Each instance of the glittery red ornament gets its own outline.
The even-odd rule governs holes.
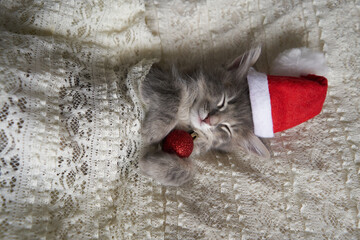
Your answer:
[[[181,158],[186,158],[190,156],[193,150],[193,137],[188,132],[181,130],[174,129],[174,130],[169,133],[165,138],[163,142],[162,148],[163,152],[174,153]]]

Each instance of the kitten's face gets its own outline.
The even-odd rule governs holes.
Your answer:
[[[198,151],[207,150],[211,148],[214,148],[222,150],[230,150],[234,143],[239,140],[243,134],[245,129],[251,129],[251,115],[247,92],[247,86],[243,84],[240,89],[235,83],[231,76],[224,74],[226,75],[217,75],[216,79],[214,79],[201,75],[198,84],[198,95],[190,110],[190,122],[195,131],[197,131],[199,135],[199,139],[195,140],[195,152],[199,147]]]

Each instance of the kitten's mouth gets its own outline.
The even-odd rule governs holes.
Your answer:
[[[201,121],[209,125],[211,125],[210,122],[210,116],[208,115],[203,119]]]

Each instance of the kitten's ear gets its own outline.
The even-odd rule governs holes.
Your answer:
[[[241,79],[246,75],[250,67],[253,66],[259,57],[261,52],[261,48],[262,47],[258,46],[256,47],[251,49],[231,62],[227,67],[228,70],[236,70],[237,72],[237,76]]]
[[[242,139],[239,144],[240,144],[242,148],[243,148],[250,153],[264,158],[270,158],[270,153],[267,147],[266,146],[254,133],[250,132],[251,133],[248,133],[246,137]]]

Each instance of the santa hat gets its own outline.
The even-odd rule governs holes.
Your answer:
[[[258,72],[251,68],[247,76],[249,88],[254,128],[255,135],[266,138],[273,137],[275,132],[286,130],[312,118],[320,113],[326,96],[327,88],[327,79],[324,77],[310,74],[305,76],[298,77],[266,75]]]

